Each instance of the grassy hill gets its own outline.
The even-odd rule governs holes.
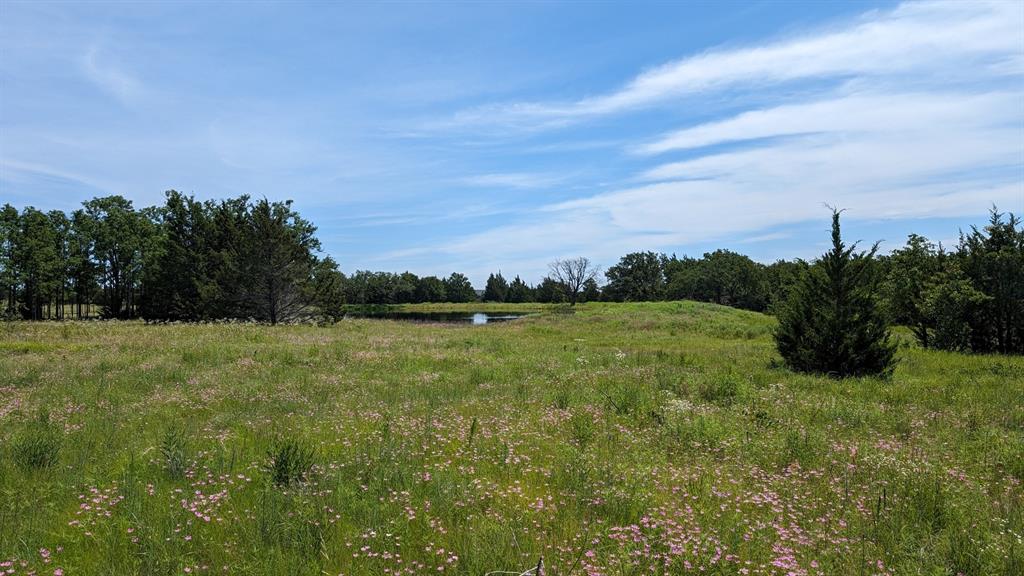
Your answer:
[[[149,325],[138,323],[13,323],[0,326],[0,567],[15,574],[482,574],[494,570],[524,571],[543,555],[547,574],[1021,574],[1024,567],[1024,359],[924,351],[905,344],[894,378],[838,381],[794,374],[777,366],[770,317],[711,305],[684,303],[584,304],[574,314],[544,313],[514,322],[483,326],[432,325],[350,319],[333,326]]]

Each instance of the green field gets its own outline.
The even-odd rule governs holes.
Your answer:
[[[574,314],[546,312],[516,322],[475,327],[348,319],[332,326],[148,325],[133,322],[9,323],[0,327],[0,574],[468,574],[527,570],[543,555],[546,574],[821,574],[1020,575],[1024,568],[1024,358],[959,355],[901,346],[899,366],[891,380],[836,380],[794,374],[780,367],[770,337],[775,320],[759,314],[688,303],[585,304]]]

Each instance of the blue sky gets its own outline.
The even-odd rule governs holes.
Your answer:
[[[348,272],[365,268],[438,275],[463,270],[478,285],[495,269],[537,282],[554,258],[585,255],[606,268],[630,250],[653,250],[693,255],[724,246],[764,261],[818,255],[827,239],[828,204],[845,208],[846,235],[895,248],[913,231],[950,244],[959,228],[982,222],[990,205],[1024,214],[1024,4],[1012,2],[521,3],[369,4],[46,3],[0,2],[0,202],[70,211],[92,195],[122,194],[140,206],[158,203],[171,187],[206,199],[246,194],[294,200],[299,211],[318,225],[325,250]]]

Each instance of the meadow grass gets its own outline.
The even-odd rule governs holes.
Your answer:
[[[794,374],[779,366],[770,336],[775,320],[755,313],[690,302],[580,305],[574,314],[543,313],[513,322],[485,326],[417,324],[375,320],[346,320],[331,326],[149,325],[134,322],[7,323],[0,330],[0,574],[482,574],[494,570],[526,571],[543,555],[547,574],[811,574],[1018,575],[1024,572],[1024,359],[924,351],[904,343],[893,379],[838,380]]]

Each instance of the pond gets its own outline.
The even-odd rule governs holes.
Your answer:
[[[353,311],[346,314],[347,318],[368,318],[430,323],[467,324],[478,325],[508,321],[525,317],[526,313],[516,312],[426,312],[383,310],[369,310],[365,311]]]

